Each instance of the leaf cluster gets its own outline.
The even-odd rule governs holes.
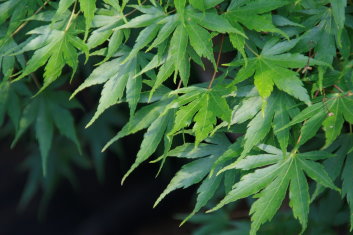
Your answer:
[[[102,142],[94,139],[94,130],[110,135],[103,116],[114,105],[128,103],[130,120],[103,146],[102,151],[115,146],[118,140],[146,129],[134,163],[124,177],[122,183],[143,162],[160,163],[160,170],[171,157],[188,159],[156,201],[155,206],[172,191],[199,183],[195,208],[184,222],[206,207],[212,212],[238,200],[252,197],[257,199],[250,204],[251,228],[238,223],[239,231],[250,228],[250,234],[256,234],[264,223],[273,219],[287,197],[294,217],[302,225],[301,233],[310,228],[309,207],[327,189],[340,193],[353,212],[352,128],[353,122],[353,3],[345,0],[273,0],[215,0],[135,1],[89,0],[31,1],[8,0],[0,2],[0,125],[10,119],[15,135],[13,146],[17,143],[27,130],[32,129],[38,143],[44,175],[48,175],[49,155],[56,131],[74,143],[80,153],[83,139],[77,137],[77,130],[71,110],[82,106],[75,99],[97,85],[102,87],[98,101],[94,104],[98,108],[86,124],[93,132],[87,140],[99,149]],[[195,75],[197,70],[211,70],[210,80],[200,79]],[[78,69],[89,67],[91,72],[83,81],[77,74]],[[98,151],[93,151],[97,160],[99,155]],[[159,156],[151,161],[155,153]],[[316,187],[314,193],[308,189]]]

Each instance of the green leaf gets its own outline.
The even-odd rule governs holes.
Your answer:
[[[51,147],[53,136],[53,125],[52,120],[47,110],[44,106],[45,104],[42,102],[40,102],[39,105],[38,115],[36,119],[35,127],[36,131],[36,137],[39,143],[39,147],[42,158],[42,162],[43,174],[45,177],[47,174],[47,162],[49,151]]]
[[[186,27],[190,41],[190,43],[193,48],[200,57],[204,57],[208,59],[215,65],[215,62],[212,48],[213,48],[212,38],[210,33],[206,30],[194,23],[190,22]]]
[[[279,129],[289,123],[290,119],[290,114],[288,111],[288,107],[294,106],[295,103],[287,96],[283,93],[281,93],[276,106],[273,122],[273,128],[274,130]],[[281,131],[275,132],[275,134],[279,143],[281,147],[282,151],[286,151],[289,141],[289,129],[287,128],[288,129],[284,129]]]
[[[245,66],[247,66],[247,57],[245,51],[245,38],[239,35],[234,33],[230,33],[229,36],[229,38],[234,48],[238,50],[241,54],[243,57],[245,61]]]
[[[344,119],[341,111],[342,109],[339,100],[335,102],[334,102],[330,109],[330,112],[322,124],[325,131],[325,133],[326,141],[325,146],[329,146],[339,135],[343,126]]]
[[[138,103],[139,102],[142,88],[142,79],[139,75],[138,77],[130,77],[127,82],[126,89],[126,99],[129,105],[130,111],[130,116],[131,118],[134,114]]]
[[[350,205],[350,210],[352,213],[353,209],[353,191],[351,186],[353,182],[352,171],[353,173],[353,154],[351,153],[347,155],[347,157],[344,168],[342,173],[342,177],[341,177],[343,182],[342,185],[342,196],[345,196],[347,199],[349,207]],[[351,212],[350,218],[350,222],[351,226],[350,227],[350,231],[352,231],[353,227],[353,217]]]
[[[255,201],[252,205],[250,210],[251,218],[252,224],[251,222],[251,227],[250,234],[253,235],[257,232],[261,225],[267,221],[271,220],[281,205],[286,193],[290,180],[289,171],[290,173],[291,164],[287,163],[283,168],[276,179],[267,186],[264,190],[259,193],[259,199]]]
[[[208,177],[205,179],[197,190],[198,196],[196,200],[196,204],[192,212],[182,221],[181,225],[183,224],[194,215],[203,207],[206,205],[209,200],[213,197],[221,182],[222,178],[223,177],[219,176],[214,175],[210,177]]]
[[[302,234],[307,227],[309,210],[310,200],[309,189],[307,181],[305,176],[297,161],[294,161],[293,166],[290,173],[292,179],[290,183],[289,196],[291,209],[292,207],[294,217],[299,220],[302,226]]]
[[[206,9],[205,2],[204,0],[189,0],[190,3],[193,7],[202,11]]]
[[[275,107],[275,98],[274,96],[269,98],[268,103],[265,108],[264,113],[260,112],[249,122],[245,137],[244,149],[241,156],[245,156],[252,148],[263,140],[269,132],[271,128],[271,121],[272,123]]]
[[[60,113],[60,115],[53,115],[53,120],[55,125],[61,134],[61,135],[65,136],[75,143],[77,148],[81,154],[81,147],[77,135],[75,131],[75,125],[74,120],[71,114],[67,109],[63,108],[58,105],[54,103],[50,103],[49,106],[51,114],[52,113]]]
[[[139,151],[136,158],[135,162],[124,176],[121,182],[122,183],[122,185],[125,180],[140,164],[148,159],[155,151],[162,138],[167,127],[168,122],[171,118],[172,113],[170,111],[168,114],[161,116],[154,121],[147,130],[147,131],[144,136],[144,138]]]
[[[320,184],[324,186],[335,190],[340,191],[334,184],[322,165],[318,163],[316,163],[312,161],[301,159],[300,159],[298,163],[299,163],[301,167],[306,173],[309,177],[316,181]]]
[[[170,136],[177,132],[177,131],[186,127],[191,124],[192,119],[195,114],[198,110],[201,104],[202,99],[195,99],[195,100],[189,103],[188,105],[184,106],[181,108],[176,112],[175,123],[173,129],[167,134]]]
[[[274,83],[272,79],[273,71],[267,66],[262,63],[258,63],[256,68],[256,72],[254,76],[254,83],[261,97],[265,98],[269,97],[272,92],[274,84]]]
[[[207,94],[200,98],[202,99],[200,103],[201,108],[199,110],[194,119],[195,123],[193,130],[195,133],[196,138],[195,142],[196,146],[203,140],[208,137],[208,135],[212,132],[213,128],[213,127],[216,123],[217,119],[216,118],[216,113],[212,110],[212,106],[210,104],[210,96],[211,95]]]
[[[85,33],[85,37],[86,39],[88,35],[88,31],[90,27],[94,17],[94,15],[96,8],[96,1],[94,0],[79,0],[81,9],[83,11],[85,19],[86,29]]]
[[[167,98],[166,100],[162,100],[158,102],[153,103],[143,107],[139,110],[136,113],[123,128],[119,131],[117,135],[112,138],[103,148],[102,151],[104,151],[112,144],[121,138],[131,134],[133,134],[141,130],[146,128],[159,117],[164,110],[166,105],[171,101]]]
[[[309,189],[307,181],[305,177],[304,172],[311,178],[323,185],[332,189],[339,190],[333,183],[322,165],[310,160],[304,160],[305,156],[315,156],[319,153],[311,152],[301,154],[287,153],[283,156],[282,151],[270,145],[259,145],[259,148],[272,153],[249,156],[239,161],[237,167],[238,169],[249,170],[257,167],[258,169],[251,173],[245,174],[238,183],[235,184],[232,189],[219,204],[210,211],[216,210],[231,202],[253,195],[258,199],[252,204],[250,212],[252,221],[250,234],[256,234],[261,225],[267,221],[271,220],[281,205],[289,185],[290,205],[292,207],[295,218],[299,219],[302,226],[302,232],[304,232],[307,226],[308,220],[310,197],[309,199]],[[270,165],[266,167],[263,166]]]
[[[205,89],[201,90],[197,89],[186,94],[178,98],[179,104],[175,101],[171,105],[172,108],[179,108],[176,113],[176,117],[174,125],[172,131],[168,133],[168,136],[172,136],[180,130],[190,125],[192,121],[196,122],[192,129],[195,134],[196,138],[195,142],[196,146],[202,141],[209,136],[209,135],[214,129],[218,117],[225,121],[230,122],[231,115],[231,111],[226,100],[222,95],[222,93],[216,85],[212,90]],[[193,88],[194,87],[189,87],[185,90]],[[184,106],[184,104],[188,104]]]
[[[186,0],[175,0],[174,3],[176,10],[181,13],[183,12],[186,4]]]
[[[170,42],[170,46],[168,56],[168,58],[173,58],[176,74],[182,71],[183,70],[182,65],[183,60],[185,60],[186,50],[188,43],[188,39],[187,32],[184,26],[180,24],[180,25],[177,26],[175,31],[172,37]],[[183,81],[183,82],[185,86],[187,85],[187,81]]]
[[[217,206],[207,212],[211,212],[217,210],[225,205],[229,203],[249,196],[258,192],[262,189],[273,180],[281,169],[282,169],[280,164],[274,164],[274,165],[261,169],[257,169],[255,172],[248,174],[242,177],[240,181],[234,185],[232,190],[226,196]]]
[[[73,69],[73,75],[77,69],[78,63],[78,54],[76,48],[87,51],[87,49],[79,38],[69,32],[56,30],[46,30],[43,35],[38,36],[39,39],[44,35],[45,40],[44,44],[42,43],[33,48],[24,48],[23,51],[32,50],[36,50],[19,77],[15,78],[18,80],[32,73],[38,69],[46,63],[44,75],[44,82],[43,87],[39,90],[42,91],[57,79],[61,75],[63,67],[67,64]],[[38,46],[42,48],[37,49]]]
[[[67,103],[68,97],[67,93],[60,91],[56,91],[54,96],[52,91],[46,91],[32,99],[32,101],[26,106],[20,119],[19,126],[14,140],[11,146],[13,148],[19,139],[34,122],[35,134],[39,144],[39,148],[42,160],[43,175],[47,176],[47,161],[52,142],[54,135],[54,127],[56,126],[61,134],[67,137],[75,143],[80,152],[80,145],[75,132],[73,118],[71,114],[68,110],[69,106]],[[60,97],[63,99],[56,99]]]
[[[331,4],[333,17],[338,29],[338,42],[341,43],[341,39],[340,41],[342,31],[344,27],[345,19],[345,10],[347,3],[347,1],[345,0],[331,0],[330,3]]]
[[[155,208],[160,202],[163,198],[171,192],[179,188],[186,188],[194,184],[198,183],[207,175],[214,160],[213,156],[209,157],[196,160],[190,163],[184,165],[180,171],[178,171],[167,187],[159,197],[154,204]]]
[[[259,111],[260,110],[262,105],[262,101],[261,97],[257,96],[254,96],[243,100],[240,106],[236,107],[233,111],[231,123],[232,125],[237,123],[241,124],[248,120],[253,118]]]
[[[239,161],[236,166],[237,169],[248,170],[249,170],[272,164],[274,164],[280,160],[283,159],[283,155],[282,153],[278,155],[269,154],[253,155],[249,155],[245,158]]]
[[[177,27],[178,23],[176,15],[172,15],[167,17],[164,19],[168,22],[164,24],[159,31],[158,35],[157,36],[153,42],[149,47],[147,50],[148,51],[149,51],[153,48],[158,46],[166,40],[168,39],[168,38],[172,33],[175,29]]]
[[[240,35],[246,38],[246,35],[242,32],[236,28],[232,26],[228,20],[222,15],[219,15],[215,13],[210,13],[206,12],[202,13],[192,12],[194,11],[188,11],[187,14],[187,18],[189,22],[195,22],[201,26],[209,30],[221,33],[235,33]]]
[[[160,25],[156,24],[152,24],[141,31],[135,42],[134,46],[131,51],[129,55],[126,57],[122,63],[124,63],[130,59],[136,56],[140,50],[144,48],[146,46],[154,39],[158,32],[160,28]]]

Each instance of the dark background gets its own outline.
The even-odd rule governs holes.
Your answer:
[[[105,179],[103,183],[98,182],[95,170],[85,170],[75,167],[75,172],[79,180],[79,187],[75,189],[69,182],[64,180],[60,182],[43,216],[39,216],[39,203],[43,193],[38,191],[35,197],[23,211],[18,210],[18,203],[26,181],[27,173],[19,170],[19,165],[26,157],[25,151],[21,151],[21,147],[9,151],[10,140],[2,140],[0,148],[1,157],[0,172],[0,234],[106,234],[149,234],[153,235],[164,234],[190,234],[191,229],[190,225],[185,225],[179,228],[180,221],[174,218],[176,214],[190,212],[191,206],[191,194],[193,190],[178,190],[168,197],[156,208],[152,209],[153,203],[168,183],[167,173],[155,179],[155,174],[159,168],[143,165],[131,175],[123,186],[119,185],[121,178],[128,168],[122,169],[121,160],[112,154],[107,157],[105,172]],[[135,158],[132,139],[125,141],[125,146],[131,146],[125,150],[125,157],[130,162]]]

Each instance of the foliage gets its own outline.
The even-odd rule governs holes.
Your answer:
[[[302,225],[298,233],[313,232],[313,223],[326,223],[324,218],[311,216],[310,206],[317,212],[327,197],[340,193],[342,198],[334,201],[348,204],[353,214],[353,144],[352,140],[353,108],[353,48],[353,3],[345,0],[175,0],[123,1],[65,0],[55,1],[45,0],[1,0],[0,5],[0,123],[5,130],[10,125],[15,136],[12,147],[20,143],[27,130],[33,130],[33,136],[25,137],[38,142],[41,164],[38,168],[38,153],[28,158],[27,167],[32,171],[21,204],[26,205],[40,183],[42,170],[45,188],[60,175],[75,181],[70,165],[74,162],[83,167],[89,167],[87,161],[75,157],[57,162],[58,133],[72,142],[78,150],[70,149],[70,155],[87,154],[87,149],[80,146],[88,142],[101,179],[103,166],[97,148],[114,148],[119,139],[146,129],[135,162],[123,178],[122,183],[142,163],[150,160],[154,153],[162,154],[151,162],[163,165],[171,157],[188,159],[156,201],[155,206],[172,191],[200,183],[194,210],[185,220],[198,218],[206,227],[198,235],[224,228],[224,234],[241,234],[250,229],[250,234],[256,234],[266,222],[271,221],[277,213],[288,217],[288,213],[280,209],[287,204],[286,196],[294,217]],[[75,97],[86,89],[98,85],[102,87],[96,112],[85,125],[90,128],[88,134],[77,136],[82,130],[75,123],[73,109],[82,107]],[[250,208],[251,225],[247,221],[225,222],[223,211],[208,215],[196,214],[205,206],[211,212],[244,198]],[[130,109],[128,121],[114,137],[103,147],[103,141],[94,139],[97,133],[107,138],[115,120],[102,116],[110,107],[122,103],[127,103]],[[200,82],[192,71],[196,68],[213,70],[211,80]],[[93,70],[83,82],[77,75],[77,69]],[[229,224],[236,229],[228,232]],[[338,213],[339,209],[334,208],[332,213]],[[353,216],[350,221],[352,231]]]

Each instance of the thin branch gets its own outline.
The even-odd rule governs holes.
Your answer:
[[[180,89],[182,84],[182,80],[180,79],[178,84],[177,89]]]
[[[222,52],[224,40],[224,35],[222,35],[220,47],[220,50],[219,50],[217,58],[216,67],[214,71],[213,75],[209,84],[208,89],[211,89],[213,83],[215,79],[216,75],[218,71],[218,67],[219,65]]]
[[[132,10],[131,11],[124,15],[126,17],[132,14],[138,10],[136,8]],[[147,0],[143,0],[145,1],[141,2],[141,6],[142,5],[145,3],[146,3]]]
[[[333,86],[342,93],[344,93],[344,92],[339,86],[334,84]]]
[[[31,73],[31,77],[35,84],[39,91],[41,88],[41,86],[37,77],[34,73]]]
[[[11,35],[12,38],[15,35],[28,24],[29,21],[28,20],[26,21],[19,26]],[[46,0],[48,1],[45,1],[41,7],[36,10],[32,16],[33,16],[39,13],[51,0]]]
[[[67,24],[64,31],[67,32],[69,29],[72,23],[73,18],[74,20],[75,13],[77,2],[77,0],[76,0],[74,4],[74,6],[71,14]]]

